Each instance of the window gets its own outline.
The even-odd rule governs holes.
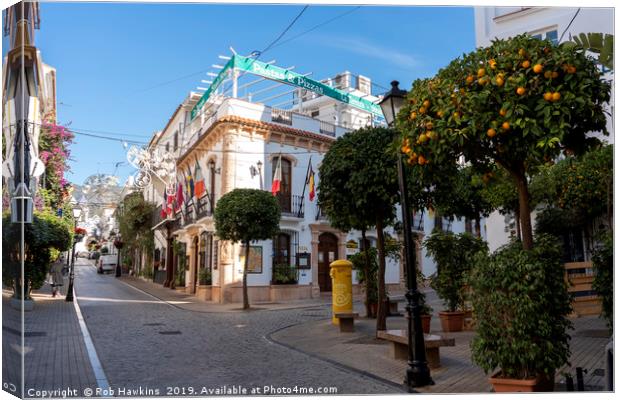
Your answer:
[[[210,193],[209,191],[210,199],[210,210],[211,214],[213,214],[215,206],[214,207],[215,195],[215,186],[216,170],[213,165],[210,169]]]
[[[549,40],[553,42],[553,44],[558,44],[558,34],[557,29],[552,29],[554,30],[549,30],[532,34],[532,37],[543,40]]]
[[[314,117],[318,117],[320,113],[319,110],[316,110],[311,112],[311,117],[316,118]]]
[[[178,131],[175,131],[173,138],[173,151],[176,151],[178,148]]]
[[[166,153],[167,152],[169,152],[170,148],[170,144],[168,141],[165,146]]]
[[[280,190],[276,196],[281,208],[281,211],[285,213],[291,213],[291,187],[292,169],[291,161],[287,159],[282,157],[281,160],[281,179]],[[272,162],[272,182],[275,175],[276,171],[280,157],[275,157]]]
[[[285,233],[279,233],[273,241],[273,265],[291,265],[290,250],[291,238],[289,234]]]

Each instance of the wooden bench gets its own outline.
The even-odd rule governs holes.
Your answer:
[[[357,313],[336,313],[335,316],[339,321],[340,332],[355,332],[354,325],[354,320],[360,315]]]
[[[443,346],[455,346],[455,338],[445,338],[438,335],[428,334],[424,334],[424,339],[426,352],[426,356],[429,367],[434,369],[440,367],[440,360],[439,349]],[[391,351],[392,355],[395,359],[408,359],[408,339],[406,330],[388,330],[386,331],[379,331],[377,337],[392,342],[392,347]]]

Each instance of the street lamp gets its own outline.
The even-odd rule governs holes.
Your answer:
[[[398,177],[401,201],[401,209],[403,222],[405,263],[407,278],[406,308],[408,324],[408,365],[405,382],[409,391],[416,387],[421,387],[434,383],[431,378],[425,352],[424,337],[421,320],[420,293],[417,287],[416,261],[411,228],[412,223],[407,188],[401,151],[398,151]],[[379,104],[389,127],[393,127],[398,113],[405,102],[407,92],[398,88],[399,81],[391,81],[392,89],[386,93]]]
[[[75,260],[75,249],[77,242],[82,239],[82,235],[75,232],[77,229],[77,223],[82,211],[79,205],[78,205],[73,208],[74,224],[74,242],[72,247],[71,260],[71,265],[69,281],[69,285],[67,291],[66,297],[66,301],[71,302],[74,300],[73,291],[74,282]]]
[[[121,271],[120,256],[120,252],[124,244],[122,241],[120,231],[113,243],[117,250],[117,263],[115,276],[117,277],[121,277]]]

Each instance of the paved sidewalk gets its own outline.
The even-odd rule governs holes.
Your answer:
[[[331,324],[331,320],[312,321],[281,330],[271,335],[272,340],[305,353],[374,375],[402,385],[407,365],[406,361],[393,359],[390,354],[390,343],[375,338],[375,328],[376,320],[363,318],[356,320],[356,333],[340,333],[338,327]],[[440,351],[442,367],[430,371],[436,385],[417,389],[421,393],[473,393],[490,392],[492,389],[483,370],[472,363],[469,344],[474,335],[473,331],[446,333],[441,332],[440,323],[436,314],[432,322],[431,333],[455,338],[456,347],[442,347]],[[583,317],[573,320],[576,329],[571,332],[572,367],[567,366],[556,373],[556,391],[565,391],[563,371],[571,373],[576,385],[575,368],[581,367],[589,371],[585,376],[585,389],[589,391],[604,391],[604,372],[605,364],[604,349],[610,339],[603,320],[597,317]],[[388,322],[388,329],[406,329],[406,320],[402,317],[389,317]],[[356,310],[363,316],[363,311],[356,306]]]
[[[223,304],[216,302],[203,300],[192,294],[185,293],[185,289],[181,288],[177,289],[166,288],[161,285],[138,278],[124,275],[120,279],[124,282],[159,299],[167,302],[174,306],[188,311],[203,312],[243,312],[241,303],[231,303]],[[296,300],[277,302],[251,302],[250,306],[252,311],[271,311],[291,309],[331,305],[331,295],[327,294],[315,299]],[[354,296],[358,302],[361,298],[360,296]]]
[[[19,392],[21,384],[21,353],[24,353],[25,369],[25,397],[42,397],[40,390],[50,391],[68,389],[77,390],[80,396],[84,387],[96,387],[96,380],[91,367],[73,303],[65,301],[67,286],[67,278],[61,290],[60,296],[52,298],[50,286],[46,283],[42,288],[33,292],[34,310],[24,313],[24,347],[21,346],[21,312],[10,306],[11,291],[3,290],[2,302],[3,312],[3,383],[13,383]],[[56,392],[52,397],[62,397],[62,393]]]

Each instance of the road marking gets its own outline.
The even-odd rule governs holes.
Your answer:
[[[145,291],[123,281],[119,279],[117,279],[117,281],[122,283],[127,286],[152,298],[156,300],[156,301],[167,305],[173,308],[184,310],[184,309],[174,305],[151,294]]]
[[[74,289],[74,299],[73,303],[75,308],[78,320],[85,344],[90,362],[99,388],[107,390],[110,386],[98,356],[87,327],[77,300],[77,296]],[[103,397],[110,397],[107,395]]]

